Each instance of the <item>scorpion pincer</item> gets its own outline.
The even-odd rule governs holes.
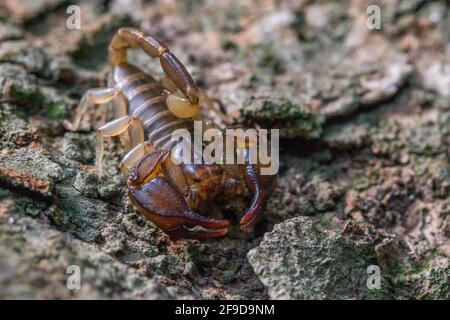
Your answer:
[[[208,164],[176,164],[169,155],[174,146],[171,136],[173,130],[183,128],[192,131],[194,119],[199,119],[199,104],[208,108],[213,108],[211,101],[195,84],[191,76],[183,65],[171,51],[144,31],[133,28],[121,28],[114,35],[109,46],[109,62],[113,66],[108,78],[108,88],[93,88],[86,91],[77,108],[73,122],[65,121],[64,125],[67,130],[74,131],[78,130],[81,119],[90,104],[100,105],[112,101],[115,120],[106,123],[97,130],[96,156],[94,169],[101,171],[105,137],[119,136],[121,143],[128,151],[120,164],[123,171],[127,173],[126,182],[130,198],[139,211],[170,236],[180,238],[215,238],[224,236],[229,232],[230,224],[228,220],[209,218],[206,205],[206,212],[198,213],[203,204],[221,194],[226,194],[229,199],[237,191],[236,184],[245,185],[253,195],[252,205],[240,221],[241,230],[250,231],[261,218],[265,201],[275,186],[275,176],[261,175],[261,165],[248,163],[232,165]],[[139,47],[152,58],[158,58],[166,76],[160,82],[127,61],[127,49]]]

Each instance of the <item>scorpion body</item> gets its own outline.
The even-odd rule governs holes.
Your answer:
[[[103,104],[112,100],[115,119],[105,124],[97,130],[96,160],[93,169],[101,171],[105,137],[119,136],[122,144],[129,151],[120,164],[127,177],[128,195],[139,211],[172,237],[193,238],[215,238],[225,236],[229,230],[229,221],[222,219],[213,219],[196,212],[208,210],[206,203],[220,194],[232,196],[240,192],[239,186],[243,180],[246,186],[254,195],[253,202],[250,208],[240,221],[241,227],[245,232],[251,230],[261,217],[264,202],[274,187],[274,176],[264,176],[260,174],[260,166],[251,163],[236,165],[199,164],[175,164],[169,155],[174,145],[170,134],[177,129],[193,130],[193,119],[199,119],[199,105],[213,108],[211,102],[203,92],[197,88],[191,76],[181,62],[164,46],[143,30],[131,28],[121,28],[113,37],[109,47],[109,58],[112,68],[108,78],[108,88],[89,89],[83,96],[77,110],[73,122],[65,121],[64,125],[67,130],[77,131],[82,117],[89,104]],[[127,61],[127,49],[140,46],[150,57],[159,59],[166,76],[162,81],[158,81]]]

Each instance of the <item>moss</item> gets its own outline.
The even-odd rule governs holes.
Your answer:
[[[27,89],[23,87],[13,86],[11,89],[11,94],[13,98],[17,100],[17,102],[26,106],[30,112],[35,113],[45,104],[46,100],[45,96],[38,90],[33,88],[34,89]]]
[[[429,256],[411,264],[404,263],[396,265],[396,267],[389,270],[387,277],[391,282],[394,296],[400,299],[450,299],[450,266],[448,262],[437,264],[438,253],[435,251]]]
[[[66,110],[62,104],[60,103],[52,102],[50,102],[46,104],[45,113],[48,118],[56,120],[58,119],[62,119],[66,117]]]
[[[56,120],[65,118],[67,116],[65,107],[62,103],[51,100],[47,97],[39,90],[35,88],[27,88],[16,86],[11,87],[11,94],[14,99],[19,103],[26,107],[28,112],[32,114],[39,113],[51,119]]]
[[[100,70],[107,64],[108,50],[109,42],[114,34],[120,27],[133,25],[133,23],[127,16],[119,19],[114,20],[112,24],[108,25],[97,32],[97,33],[89,35],[84,32],[82,40],[77,50],[73,52],[72,57],[74,63],[83,68],[91,70]]]
[[[101,69],[106,63],[105,57],[107,57],[107,49],[108,43],[107,36],[104,37],[104,40],[100,41],[91,41],[84,35],[79,47],[72,55],[72,57],[75,63],[83,68],[97,70]]]
[[[370,180],[364,177],[360,177],[356,182],[352,189],[354,189],[358,191],[362,191],[366,190],[370,188],[372,184]]]

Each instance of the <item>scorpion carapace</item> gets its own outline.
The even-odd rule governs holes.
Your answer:
[[[216,164],[176,164],[169,155],[174,145],[171,140],[171,134],[175,129],[184,128],[192,131],[193,120],[200,118],[199,105],[209,108],[215,107],[207,96],[195,84],[191,76],[181,62],[167,48],[144,31],[133,28],[120,28],[113,37],[109,47],[109,62],[113,66],[108,78],[108,87],[90,89],[84,94],[78,107],[73,122],[65,121],[64,125],[67,130],[76,131],[79,127],[81,118],[90,104],[100,105],[113,101],[114,120],[106,123],[97,130],[96,160],[93,169],[102,170],[102,162],[105,137],[119,136],[122,145],[129,151],[120,164],[123,171],[127,173],[127,183],[129,197],[141,213],[172,237],[191,238],[215,238],[225,236],[229,230],[229,221],[224,219],[214,219],[198,213],[197,209],[205,203],[220,194],[225,194],[229,197],[237,192],[236,185],[245,185],[254,195],[252,205],[240,221],[241,229],[249,232],[262,216],[264,202],[275,186],[275,176],[264,176],[260,174],[261,166],[257,164],[220,165]],[[166,76],[160,82],[127,61],[127,50],[138,46],[153,58],[158,58]]]

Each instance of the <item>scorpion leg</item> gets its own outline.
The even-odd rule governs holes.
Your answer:
[[[148,153],[154,150],[154,145],[147,141],[144,142],[139,144],[126,154],[124,158],[122,160],[120,164],[120,169],[121,167],[122,172],[127,173],[132,166]]]
[[[114,119],[117,119],[123,116],[128,115],[128,104],[126,99],[123,94],[119,94],[118,97],[112,100],[113,106],[114,115]],[[133,149],[132,148],[132,144],[131,140],[130,133],[128,130],[119,135],[120,141],[123,147],[127,150]]]
[[[78,131],[82,116],[86,113],[87,107],[91,104],[102,104],[106,103],[110,101],[119,95],[120,90],[115,88],[93,88],[86,91],[82,98],[80,103],[77,108],[75,116],[73,122],[66,120],[64,122],[64,126],[67,130],[72,131]],[[118,104],[119,108],[123,109],[125,101],[122,98]],[[125,109],[126,111],[126,104]]]
[[[102,169],[102,162],[104,151],[104,137],[110,137],[117,136],[123,133],[128,129],[130,130],[131,142],[132,146],[136,146],[144,141],[144,129],[142,123],[139,118],[132,116],[127,115],[109,122],[105,124],[97,130],[97,139],[96,154],[95,165],[93,169],[100,170]]]
[[[165,150],[157,150],[148,154],[137,163],[130,171],[127,178],[127,184],[129,192],[129,197],[139,210],[143,214],[147,217],[171,237],[180,238],[215,238],[225,236],[228,232],[229,221],[225,220],[220,220],[210,219],[196,213],[189,208],[185,199],[169,178],[162,176],[162,165],[170,151]]]
[[[113,66],[127,61],[127,49],[135,47],[141,47],[151,58],[159,58],[161,66],[167,76],[179,91],[175,91],[167,96],[167,105],[174,115],[181,118],[189,118],[195,115],[198,111],[199,97],[199,91],[187,69],[170,50],[146,32],[142,30],[134,28],[120,28],[112,39],[109,48],[109,61]]]

